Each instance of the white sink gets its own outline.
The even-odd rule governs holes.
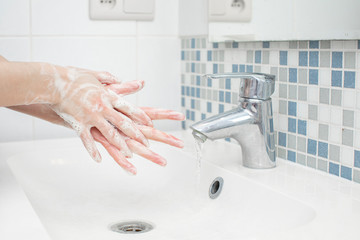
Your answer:
[[[22,187],[45,228],[52,239],[77,240],[82,239],[90,240],[108,239],[145,239],[150,240],[169,239],[202,239],[206,240],[233,239],[259,239],[283,232],[288,232],[310,223],[317,215],[315,210],[310,206],[254,180],[244,175],[276,174],[276,170],[253,170],[243,169],[247,174],[241,175],[242,167],[237,163],[239,147],[235,145],[221,142],[205,146],[204,160],[202,161],[200,185],[198,185],[198,165],[192,139],[189,133],[182,133],[187,145],[183,151],[155,142],[151,143],[151,148],[168,160],[167,168],[160,167],[137,156],[132,161],[138,169],[138,175],[134,177],[127,174],[109,157],[105,157],[100,165],[92,161],[78,139],[68,139],[64,147],[63,140],[52,141],[46,144],[37,143],[34,151],[18,154],[8,160],[9,165]],[[138,220],[151,223],[155,228],[147,233],[133,234],[124,234],[111,231],[110,226],[121,221]],[[212,181],[219,176],[224,179],[223,190],[217,199],[210,199],[208,193]],[[216,161],[235,165],[234,172],[215,165]],[[104,151],[102,156],[108,156]]]

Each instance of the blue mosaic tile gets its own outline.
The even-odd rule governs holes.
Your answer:
[[[226,92],[225,95],[225,102],[227,103],[231,103],[231,93],[230,92]]]
[[[200,86],[201,82],[201,77],[200,76],[196,76],[196,85],[199,86]]]
[[[217,43],[213,43],[213,48],[218,48],[219,46],[219,44]]]
[[[211,102],[207,102],[207,111],[208,113],[212,113],[212,103]]]
[[[200,88],[196,88],[196,97],[199,98],[200,98]]]
[[[319,47],[319,41],[309,41],[309,48],[314,49],[318,49]]]
[[[207,119],[206,118],[206,114],[202,113],[201,116],[201,120]]]
[[[306,136],[307,132],[307,121],[303,120],[298,120],[298,134],[300,134]]]
[[[263,43],[263,48],[269,48],[270,46],[270,42],[266,41],[264,42]]]
[[[246,72],[251,73],[253,72],[253,66],[251,65],[246,65]]]
[[[190,87],[188,85],[186,88],[186,96],[190,96]]]
[[[185,107],[185,98],[182,97],[181,100],[181,106],[184,107]]]
[[[278,144],[281,146],[286,147],[286,133],[280,132],[278,134]]]
[[[261,63],[261,52],[262,51],[259,50],[255,51],[255,63]]]
[[[354,166],[358,168],[360,168],[360,151],[354,150]]]
[[[297,69],[295,68],[289,68],[289,82],[296,83],[297,81]]]
[[[288,104],[288,115],[295,116],[297,115],[297,103],[295,102],[289,101]]]
[[[238,42],[233,42],[232,44],[232,48],[238,48],[238,44],[239,46]]]
[[[347,88],[355,88],[355,72],[349,71],[345,71],[344,74],[344,87]]]
[[[294,162],[296,162],[296,153],[292,151],[288,150],[287,153],[287,160]]]
[[[207,85],[208,87],[212,87],[212,79],[211,78],[207,78]]]
[[[193,111],[191,111],[191,120],[194,121],[195,121],[195,112]]]
[[[308,52],[306,51],[300,51],[299,54],[299,66],[308,66]]]
[[[320,142],[319,140],[318,145],[318,156],[325,158],[328,158],[328,144],[323,142]]]
[[[199,61],[200,61],[200,51],[196,51],[196,60]]]
[[[213,64],[213,73],[218,73],[218,64]]]
[[[349,180],[352,180],[352,169],[348,167],[344,166],[341,166],[341,177]]]
[[[186,110],[186,119],[190,119],[190,110]]]
[[[332,52],[332,67],[335,68],[342,68],[343,54],[342,52]]]
[[[185,51],[181,51],[181,60],[185,60]]]
[[[316,69],[309,69],[309,84],[316,85],[318,85],[318,70]]]
[[[225,101],[224,98],[224,91],[219,91],[219,100],[220,102],[224,102]]]
[[[309,66],[314,67],[318,67],[319,65],[319,52],[317,51],[311,51],[309,54]]]
[[[225,80],[225,87],[227,90],[231,90],[231,80],[232,79],[228,78],[226,79]]]
[[[273,120],[271,117],[269,120],[270,131],[271,133],[274,132],[274,127]]]
[[[287,58],[288,52],[286,51],[280,51],[279,59],[280,65],[287,65]]]
[[[224,104],[219,104],[219,113],[223,113],[224,111]]]
[[[193,72],[194,74],[195,70],[195,63],[191,63],[191,72]]]
[[[232,64],[232,72],[235,73],[239,71],[239,66],[236,64]]]
[[[290,118],[288,118],[288,131],[291,132],[296,133],[296,119]]]
[[[181,95],[185,95],[185,86],[181,86]]]
[[[358,40],[358,49],[360,49],[360,40]]]
[[[309,154],[316,155],[317,151],[317,141],[310,139],[308,139],[307,149],[307,153]]]
[[[337,71],[333,70],[331,74],[331,86],[336,87],[342,87],[342,71]]]
[[[212,52],[213,51],[209,50],[207,52],[207,59],[208,61],[212,61]]]
[[[339,176],[339,165],[331,162],[329,162],[329,173],[334,175]]]
[[[186,129],[186,125],[185,121],[182,121],[181,123],[183,131],[184,130]]]
[[[195,87],[191,87],[191,96],[194,97],[195,97]]]
[[[195,39],[193,37],[191,40],[191,48],[195,48]]]
[[[241,64],[239,66],[239,72],[245,72],[245,65]]]

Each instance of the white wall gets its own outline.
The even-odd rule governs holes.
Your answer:
[[[122,21],[90,21],[88,15],[88,0],[12,0],[10,1],[0,1],[0,54],[12,61],[41,61],[64,65],[69,65],[98,70],[106,70],[118,76],[124,80],[142,79],[146,81],[146,86],[144,90],[136,95],[127,97],[129,101],[142,106],[152,106],[180,110],[180,41],[178,37],[178,0],[156,0],[155,19],[150,22]],[[0,107],[0,142],[74,136],[73,131]],[[159,128],[164,130],[177,129],[181,126],[178,122],[164,121],[155,124]]]

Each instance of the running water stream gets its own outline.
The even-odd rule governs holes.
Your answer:
[[[198,191],[200,189],[201,171],[201,163],[203,155],[202,154],[203,147],[206,140],[206,137],[203,135],[197,132],[193,132],[193,137],[194,135],[196,153],[197,165],[196,176],[197,178],[196,187]]]

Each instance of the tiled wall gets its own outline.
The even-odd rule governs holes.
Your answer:
[[[226,79],[218,81],[208,81],[200,77],[204,74],[209,73],[236,72],[262,72],[276,75],[276,89],[272,98],[273,102],[278,157],[329,173],[350,180],[360,183],[360,40],[350,41],[310,41],[209,43],[205,37],[183,38],[181,42],[181,101],[183,110],[186,114],[187,118],[182,127],[186,128],[194,122],[233,108],[237,104],[239,83],[234,80]]]

